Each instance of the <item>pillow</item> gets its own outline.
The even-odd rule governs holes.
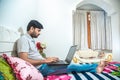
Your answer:
[[[6,61],[2,58],[0,58],[0,73],[2,76],[1,75],[0,80],[11,80],[16,80],[14,73],[13,75],[13,70],[12,69]],[[1,79],[3,75],[4,79],[3,78]]]
[[[77,51],[76,55],[77,54],[80,56],[78,57],[85,58],[92,58],[90,57],[96,58],[98,56],[98,52],[96,51],[94,51],[90,49],[86,50],[81,50]]]
[[[81,58],[79,54],[79,50],[78,52],[77,50],[72,60],[72,63],[79,63],[77,64],[82,63],[97,63],[101,61],[102,60],[106,60],[103,58],[84,58],[86,57]],[[86,52],[86,54],[87,54],[87,53]]]
[[[111,53],[106,53],[105,56],[105,60],[109,62],[111,62],[113,57],[113,54]]]
[[[20,80],[43,80],[43,77],[41,73],[32,65],[30,63],[23,60],[17,57],[10,57],[5,54],[3,54],[3,58],[7,60],[7,61],[13,69],[15,74],[16,74],[17,79]]]

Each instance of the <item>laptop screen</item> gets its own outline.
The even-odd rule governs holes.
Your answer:
[[[65,60],[66,62],[70,63],[73,57],[77,47],[77,45],[73,45],[75,46],[71,46],[67,55]]]

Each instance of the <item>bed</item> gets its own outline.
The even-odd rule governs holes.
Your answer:
[[[120,80],[120,65],[119,65],[120,63],[118,62],[114,62],[114,64],[111,64],[108,66],[112,65],[110,66],[115,66],[119,69],[117,70],[112,68],[106,67],[105,69],[101,74],[89,72],[80,72],[78,73],[74,71],[70,73],[66,74],[56,75],[57,76],[56,79],[58,80],[69,80],[64,78],[62,78],[60,79],[60,76],[65,75],[69,76],[69,79],[72,80]],[[17,31],[15,31],[6,27],[0,26],[0,56],[4,55],[3,54],[3,53],[9,56],[9,57],[13,56],[17,56],[15,55],[16,53],[16,48],[15,50],[16,46],[16,40],[20,37],[20,33]],[[27,76],[27,79],[18,79],[18,78],[17,76],[17,80],[32,80],[30,76],[30,74],[28,78]],[[37,80],[41,80],[44,78],[40,78],[36,75],[36,76],[34,74],[34,78],[35,77],[39,78],[40,79],[34,79]],[[2,77],[2,76],[0,72],[0,80],[4,80]],[[15,61],[19,60],[17,59],[15,59],[11,58]],[[47,80],[46,78],[50,78],[50,76],[47,76],[45,79]],[[15,76],[16,76],[16,72],[15,74],[14,71],[13,71],[14,75]],[[40,76],[42,77],[42,73]],[[54,79],[56,78],[52,79],[52,80],[56,80]],[[11,80],[13,79],[9,79],[7,80]],[[117,66],[115,65],[118,64]],[[13,70],[14,70],[15,69],[11,69]],[[2,68],[1,66],[0,68]],[[49,80],[51,79],[47,79]]]

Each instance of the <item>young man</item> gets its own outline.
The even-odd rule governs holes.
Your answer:
[[[27,28],[27,33],[18,39],[17,44],[17,46],[18,56],[22,59],[30,63],[35,66],[35,67],[40,68],[41,64],[48,64],[53,62],[57,62],[58,60],[58,58],[56,57],[49,57],[44,59],[43,57],[42,59],[42,57],[38,51],[36,47],[34,38],[36,38],[40,35],[41,29],[43,29],[42,23],[41,25],[37,20],[31,20],[28,25]]]

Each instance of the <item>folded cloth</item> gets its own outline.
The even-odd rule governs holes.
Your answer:
[[[77,72],[97,72],[96,69],[98,65],[97,63],[87,64],[88,63],[84,64],[75,64],[74,63],[70,64],[67,68],[67,71],[70,72],[76,71]]]

